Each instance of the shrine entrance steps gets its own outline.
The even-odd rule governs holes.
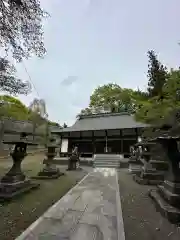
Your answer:
[[[97,168],[120,168],[120,164],[121,156],[120,154],[95,154],[94,157],[94,167]]]
[[[55,239],[64,240],[66,239],[73,240],[85,239],[88,240],[125,240],[124,227],[123,223],[118,181],[117,170],[108,168],[95,168],[89,173],[73,188],[41,217],[34,223],[23,233],[15,240]]]

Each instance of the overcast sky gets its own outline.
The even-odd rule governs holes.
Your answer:
[[[88,106],[90,96],[94,88],[100,85],[110,82],[118,83],[121,87],[136,88],[138,87],[143,88],[147,82],[146,74],[148,61],[147,56],[147,51],[152,49],[157,52],[161,61],[169,67],[177,68],[180,64],[180,47],[177,42],[180,42],[180,0],[70,0],[41,0],[43,7],[47,9],[52,16],[44,22],[45,42],[47,53],[44,59],[38,59],[35,57],[25,62],[26,67],[39,94],[38,96],[35,90],[30,96],[20,98],[27,104],[36,96],[45,99],[50,119],[58,122],[62,124],[65,122],[71,125],[75,120],[75,116],[79,113],[81,109]],[[21,63],[18,67],[18,75],[23,79],[28,80],[27,75]]]

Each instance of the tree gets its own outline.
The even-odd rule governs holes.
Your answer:
[[[166,67],[165,67],[158,61],[157,56],[154,51],[150,50],[152,51],[148,51],[149,64],[148,65],[148,75],[147,73],[148,81],[148,86],[147,90],[149,94],[150,98],[151,97],[159,96],[161,99],[162,95],[162,89],[167,79],[167,74]]]
[[[48,120],[49,125],[52,126],[61,127],[59,123]]]
[[[34,54],[41,57],[45,54],[45,50],[43,42],[43,38],[42,19],[48,15],[48,14],[41,9],[39,0],[0,0],[0,42],[1,46],[5,51],[7,56],[9,52],[12,52],[12,57],[19,62],[24,58],[28,59],[27,58]],[[6,57],[4,58],[0,58],[0,90],[8,92],[12,94],[27,94],[30,90],[30,84],[19,79],[15,78],[15,67],[10,64]]]
[[[92,95],[90,97],[90,102],[89,107],[91,108],[104,110],[108,110],[112,111],[114,108],[114,107],[118,105],[118,103],[117,99],[118,99],[121,92],[121,89],[119,85],[115,84],[113,84],[109,83],[109,84],[97,87],[94,91]]]
[[[44,100],[43,99],[39,99],[35,98],[32,102],[29,107],[29,121],[30,119],[33,123],[34,128],[33,130],[34,134],[36,132],[40,132],[46,135],[46,140],[45,140],[47,143],[50,133],[49,129],[48,118],[47,120],[48,115],[46,111],[46,104]]]
[[[109,83],[109,84],[101,86],[95,89],[93,93],[90,98],[90,103],[89,105],[90,109],[99,109],[101,113],[102,112],[106,111],[113,112],[120,112],[124,111],[133,112],[135,105],[134,107],[135,102],[133,99],[133,90],[131,89],[125,89],[121,88],[118,84]]]
[[[0,58],[0,91],[4,91],[9,93],[12,94],[25,94],[25,95],[31,90],[31,86],[28,82],[24,82],[17,78],[16,77],[15,75],[16,71],[13,65],[10,64],[9,61],[3,58]]]
[[[63,128],[67,128],[68,127],[66,123],[64,123],[63,126]]]
[[[143,105],[143,101],[146,101],[148,98],[148,93],[139,90],[134,90],[126,88],[122,88],[117,84],[109,83],[109,84],[97,87],[94,91],[92,95],[90,97],[90,103],[88,107],[84,109],[82,109],[80,113],[76,116],[78,117],[81,115],[85,115],[102,113],[109,112],[126,112],[133,113],[138,110],[141,105]]]
[[[87,107],[87,108],[81,110],[81,112],[75,117],[78,118],[82,115],[88,115],[93,114],[93,112],[91,108]]]
[[[172,69],[171,70],[168,74],[166,83],[163,87],[163,92],[165,99],[168,99],[170,101],[174,108],[180,107],[180,69],[176,70]]]
[[[28,116],[29,112],[27,107],[19,100],[18,99],[7,95],[2,95],[4,96],[0,96],[0,118],[6,117],[7,118],[18,120],[28,120]]]
[[[43,42],[43,38],[42,19],[47,16],[47,13],[42,10],[40,6],[40,0],[1,0],[0,3],[0,40],[1,46],[3,46],[6,51],[11,50],[13,56],[16,60],[20,61],[24,58],[28,58],[31,54],[35,53],[38,57],[44,56],[45,50]]]
[[[168,118],[169,115],[174,111],[180,108],[180,70],[175,70],[171,69],[171,71],[167,74],[166,81],[162,88],[161,93],[161,95],[164,97],[160,99],[159,100],[159,96],[152,97],[141,101],[141,105],[139,109],[136,111],[135,116],[136,120],[143,122],[152,124],[156,124],[156,125]]]
[[[32,102],[31,104],[30,102],[29,108],[31,111],[39,115],[41,118],[45,118],[47,114],[46,109],[46,104],[44,100],[43,99],[39,99],[35,98]]]

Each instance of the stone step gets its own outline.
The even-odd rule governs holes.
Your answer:
[[[97,161],[101,161],[108,162],[110,161],[115,162],[120,162],[120,159],[94,159],[95,163]]]
[[[94,167],[99,168],[119,168],[120,166],[121,165],[116,165],[112,164],[106,165],[100,164],[102,165],[97,164],[94,164]]]
[[[94,161],[94,167],[101,168],[119,168],[120,166],[120,155],[110,154],[97,154],[96,156],[95,154]]]
[[[108,160],[110,161],[105,161],[101,160],[103,161],[93,161],[96,163],[103,163],[108,164],[109,163],[113,163],[117,164],[121,162],[120,161],[116,161]]]
[[[121,165],[119,164],[100,164],[96,163],[93,165],[98,166],[114,166],[119,167]]]
[[[102,166],[96,165],[98,166],[94,166],[94,168],[115,168],[116,169],[120,167],[115,166],[111,165],[113,166],[109,165],[111,166]]]
[[[116,155],[110,155],[102,156],[94,155],[94,158],[119,158],[120,160],[120,156]]]
[[[119,161],[114,161],[111,160],[107,161],[93,161],[96,163],[102,163],[106,164],[111,163],[119,164],[121,162]]]
[[[116,158],[120,159],[120,155],[110,155],[106,154],[108,155],[95,155],[94,158],[98,158],[107,159],[107,158],[118,159]]]
[[[114,160],[110,159],[107,161],[103,160],[99,160],[99,159],[93,162],[98,162],[102,163],[100,162],[105,163],[111,162],[114,163],[119,163],[121,161],[119,160]]]
[[[120,158],[94,158],[94,161],[100,160],[109,161],[109,160],[116,161],[120,161]]]

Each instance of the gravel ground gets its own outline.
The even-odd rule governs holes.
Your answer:
[[[121,200],[123,215],[126,240],[180,240],[180,227],[175,227],[177,226],[171,224],[156,211],[152,201],[147,194],[149,189],[155,188],[151,186],[146,186],[140,185],[133,181],[132,175],[128,173],[125,169],[119,170],[119,180]]]

